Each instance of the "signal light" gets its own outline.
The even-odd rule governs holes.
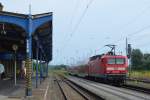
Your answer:
[[[127,57],[130,58],[131,58],[132,51],[131,44],[128,44],[128,52]]]

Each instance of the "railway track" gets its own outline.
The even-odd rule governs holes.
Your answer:
[[[114,84],[109,84],[107,85],[111,85],[117,87],[122,87],[123,88],[132,90],[144,93],[149,94],[150,94],[150,88],[145,88],[141,86],[141,87],[127,84],[119,86]],[[99,82],[103,84],[106,84],[106,83],[98,81],[93,81],[95,82],[99,83]],[[148,83],[146,80],[146,82],[142,81],[144,83]],[[94,80],[90,80],[92,81]],[[140,80],[139,82],[141,82]],[[87,78],[87,80],[88,80],[88,79]]]
[[[137,91],[142,92],[148,94],[150,94],[150,89],[145,88],[141,87],[139,87],[131,85],[124,85],[121,87],[128,89]]]
[[[133,81],[146,83],[150,83],[150,80],[148,79],[144,79],[132,78],[127,77],[126,80]]]
[[[72,81],[77,84],[87,89],[89,89],[89,91],[91,91],[97,95],[98,95],[104,99],[109,100],[150,100],[150,98],[149,94],[146,94],[142,92],[136,91],[138,90],[133,90],[132,88],[132,91],[130,87],[130,89],[128,88],[129,89],[122,87],[124,88],[120,87],[117,87],[108,85],[95,82],[83,79],[72,77],[70,77],[69,80]]]
[[[93,94],[78,86],[74,84],[66,79],[63,78],[63,79],[59,77],[55,77],[55,81],[57,84],[63,96],[64,100],[102,100],[102,98],[100,98],[100,97]]]
[[[56,81],[62,94],[64,98],[64,100],[67,100],[67,97],[64,92],[61,86],[59,81],[62,81],[57,79],[54,81]]]

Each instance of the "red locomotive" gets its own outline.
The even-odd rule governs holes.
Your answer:
[[[77,66],[70,69],[71,74],[72,74],[84,77],[93,78],[99,79],[104,81],[106,82],[110,81],[108,82],[118,83],[116,84],[121,84],[125,82],[127,71],[128,65],[128,61],[126,56],[119,55],[115,55],[115,53],[109,52],[107,54],[99,55],[94,56],[89,58],[88,64],[80,66]]]

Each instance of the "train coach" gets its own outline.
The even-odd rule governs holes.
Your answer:
[[[109,54],[98,55],[90,57],[88,63],[84,65],[74,67],[69,70],[71,70],[70,73],[78,76],[83,77],[89,78],[98,79],[102,81],[114,83],[119,85],[124,83],[126,79],[128,65],[128,61],[126,56],[118,55],[114,55],[107,53]]]

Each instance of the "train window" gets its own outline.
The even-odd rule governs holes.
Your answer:
[[[125,59],[121,58],[117,58],[116,60],[116,64],[124,64],[125,63]]]
[[[125,59],[123,58],[111,58],[109,59],[108,60],[108,64],[124,64],[125,63]]]
[[[110,58],[109,60],[108,58],[108,64],[115,64],[115,59],[114,58]]]

